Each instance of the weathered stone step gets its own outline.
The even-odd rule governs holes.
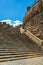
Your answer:
[[[11,54],[33,54],[42,55],[42,53],[34,52],[27,52],[23,51],[25,52],[19,52],[18,50],[18,52],[15,50],[1,50],[0,53],[0,55],[4,55],[8,54],[6,55]]]
[[[40,53],[16,53],[18,52],[14,53],[6,52],[8,53],[3,52],[5,53],[0,53],[0,56],[11,55],[43,55]]]
[[[11,61],[15,60],[26,59],[25,57],[17,58],[12,57],[14,58],[2,59],[0,60],[0,64],[2,62]]]
[[[0,62],[2,62],[14,60],[24,59],[28,58],[39,57],[43,55],[37,54],[34,53],[34,54],[29,53],[31,54],[15,54],[9,55],[11,54],[5,55],[0,55]]]

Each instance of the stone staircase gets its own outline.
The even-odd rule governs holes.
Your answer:
[[[7,49],[2,48],[1,50],[0,48],[0,62],[3,62],[16,60],[27,59],[37,57],[42,57],[43,56],[42,53],[38,53],[30,52],[24,52],[20,53],[15,51],[17,50],[13,49],[9,48],[10,49],[6,48]]]
[[[4,28],[1,32],[0,30],[0,63],[3,62],[17,60],[25,59],[29,58],[27,59],[37,57],[42,57],[43,56],[43,52],[42,49],[35,44],[34,43],[33,41],[28,38],[25,34],[21,34],[19,30],[20,29],[8,29],[4,30]]]

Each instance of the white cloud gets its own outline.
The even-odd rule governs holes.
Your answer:
[[[14,25],[13,26],[13,27],[17,26],[21,24],[22,24],[22,22],[18,20],[13,21],[8,19],[9,20],[4,20],[0,21],[3,22],[1,23],[6,22],[6,24]],[[12,24],[12,22],[13,22],[13,23]]]
[[[17,26],[21,24],[22,24],[22,22],[18,20],[14,21],[13,27]]]

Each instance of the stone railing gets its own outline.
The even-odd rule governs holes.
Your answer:
[[[40,39],[34,35],[29,31],[24,29],[21,27],[20,30],[21,34],[25,34],[33,41],[40,47],[42,48],[43,51],[43,40]]]

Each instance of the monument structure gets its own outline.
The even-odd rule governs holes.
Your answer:
[[[26,35],[39,45],[42,44],[43,46],[43,0],[39,0],[31,7],[27,7],[27,11],[25,15],[23,20],[23,24],[22,29],[26,30],[24,31],[27,32]],[[28,34],[27,35],[27,33],[28,33]]]

